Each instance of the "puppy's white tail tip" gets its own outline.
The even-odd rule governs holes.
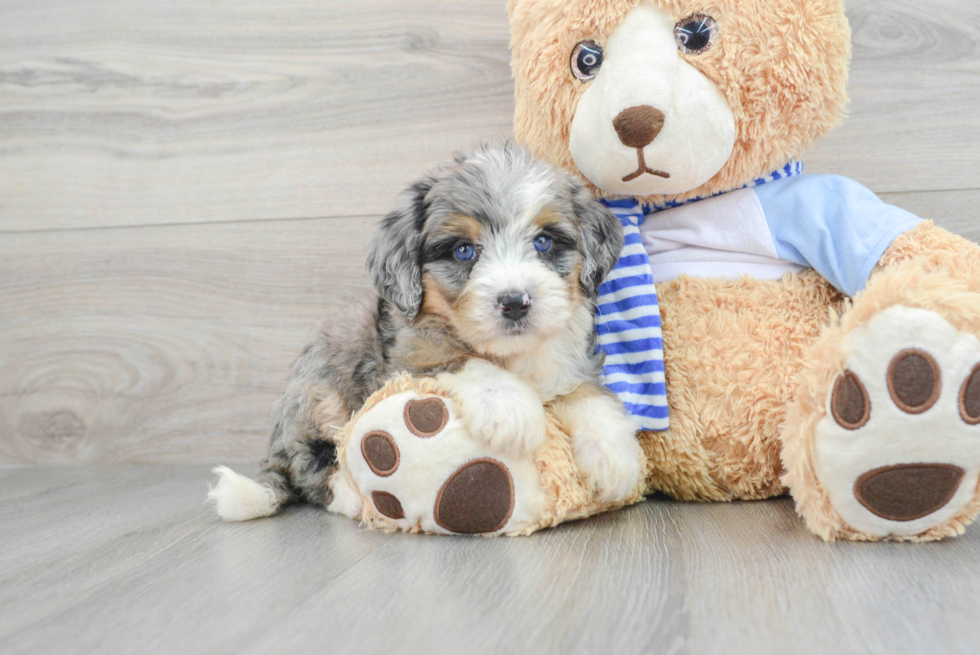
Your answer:
[[[217,484],[209,490],[208,500],[214,503],[218,515],[224,520],[233,522],[250,520],[273,515],[279,511],[279,505],[272,490],[251,479],[236,473],[226,466],[217,466],[211,470],[218,478]]]

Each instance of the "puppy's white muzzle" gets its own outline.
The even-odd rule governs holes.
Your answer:
[[[555,331],[566,324],[571,314],[571,300],[566,286],[561,278],[538,261],[518,261],[514,258],[503,258],[493,261],[483,261],[474,271],[469,283],[474,302],[469,305],[467,323],[474,332],[462,334],[466,339],[485,352],[505,356],[526,352],[537,347]],[[508,315],[508,311],[519,314],[516,318]]]

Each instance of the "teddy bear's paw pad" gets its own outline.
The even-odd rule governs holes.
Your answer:
[[[881,467],[868,472],[859,477],[854,486],[855,496],[864,507],[881,518],[897,521],[910,521],[929,515],[950,502],[963,479],[964,470],[958,466],[939,464],[904,464]]]
[[[474,439],[457,412],[453,400],[437,396],[421,396],[414,392],[404,392],[384,399],[359,418],[351,433],[351,440],[346,452],[346,465],[357,488],[379,516],[403,530],[420,529],[431,532],[465,534],[486,534],[520,532],[540,521],[544,505],[544,495],[535,463],[530,456],[491,454],[483,440]]]
[[[404,510],[399,500],[393,495],[386,492],[374,491],[371,495],[372,501],[377,511],[388,518],[397,520],[405,518]]]
[[[961,521],[972,517],[961,516],[976,495],[980,466],[980,341],[972,334],[960,332],[943,318],[927,310],[893,306],[847,336],[843,345],[846,357],[843,371],[837,378],[827,398],[827,414],[816,427],[816,472],[836,511],[855,530],[878,537],[919,535],[954,518]]]
[[[424,399],[410,401],[405,405],[404,414],[405,423],[409,430],[417,436],[424,438],[431,437],[439,433],[445,426],[449,419],[449,413],[444,401],[437,397],[429,397]]]
[[[514,508],[514,497],[513,480],[507,468],[496,460],[487,458],[466,463],[448,479],[440,490],[435,504],[435,521],[450,532],[465,534],[491,533],[500,530],[507,522]]]
[[[361,451],[365,461],[374,473],[381,477],[388,477],[396,471],[400,460],[400,452],[391,435],[382,431],[373,431],[362,438],[361,443]]]

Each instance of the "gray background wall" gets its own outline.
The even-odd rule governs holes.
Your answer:
[[[320,317],[365,291],[362,257],[366,236],[401,187],[456,149],[509,133],[512,107],[504,0],[281,0],[0,0],[0,463],[218,462],[254,460],[264,452],[270,408],[289,364]],[[980,4],[972,0],[850,0],[854,47],[850,119],[805,158],[808,171],[849,175],[897,204],[972,238],[980,236]]]

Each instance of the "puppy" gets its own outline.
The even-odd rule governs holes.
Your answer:
[[[599,384],[602,356],[596,350],[593,313],[598,286],[618,259],[623,240],[620,221],[571,178],[533,159],[525,149],[508,145],[480,148],[427,175],[402,194],[397,209],[383,219],[368,248],[367,267],[377,292],[361,304],[327,322],[295,363],[289,381],[276,404],[269,452],[257,483],[219,466],[219,484],[210,492],[220,515],[227,520],[245,520],[276,513],[285,503],[301,500],[326,506],[345,489],[332,489],[328,482],[336,463],[336,440],[351,415],[392,376],[405,371],[417,376],[441,376],[460,400],[458,411],[475,437],[485,439],[492,452],[531,453],[545,441],[545,403],[571,436],[576,459],[604,501],[623,500],[639,484],[640,458],[635,425],[618,399]]]

